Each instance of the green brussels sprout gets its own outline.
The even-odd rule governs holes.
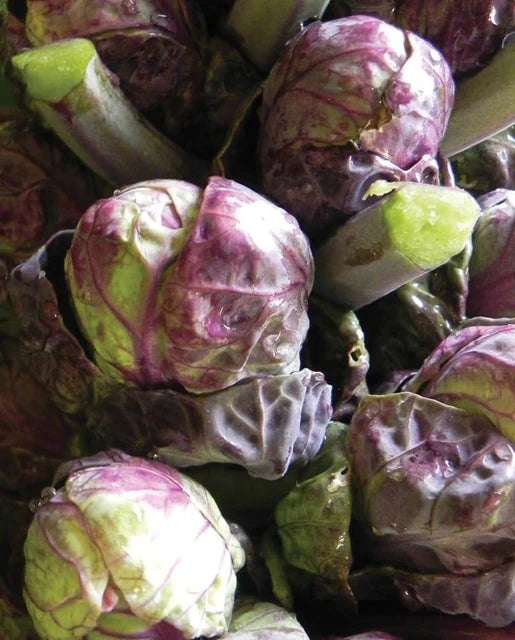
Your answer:
[[[237,571],[244,563],[244,551],[209,494],[197,483],[160,462],[131,457],[115,449],[87,458],[63,465],[56,475],[56,481],[67,475],[63,488],[45,490],[40,501],[35,504],[35,515],[28,532],[24,548],[25,557],[24,600],[39,635],[46,640],[60,640],[99,637],[89,633],[122,624],[121,631],[136,626],[167,625],[183,634],[170,637],[185,638],[219,635],[227,630],[232,611]]]

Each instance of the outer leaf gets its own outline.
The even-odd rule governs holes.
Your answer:
[[[353,417],[349,432],[348,445],[358,486],[363,516],[375,537],[366,553],[383,564],[386,557],[391,564],[426,573],[480,574],[515,558],[515,521],[513,517],[515,461],[515,451],[512,444],[497,431],[486,418],[410,393],[399,393],[382,396],[368,396],[363,399]]]
[[[79,432],[71,429],[64,416],[49,398],[44,387],[34,379],[20,361],[16,341],[0,341],[0,488],[27,499],[39,492],[41,487],[49,484],[56,468],[66,458],[86,451]]]
[[[73,306],[82,332],[89,341],[100,369],[113,378],[147,386],[166,383],[172,376],[164,353],[166,337],[163,330],[164,313],[162,295],[163,283],[177,260],[187,241],[199,212],[202,189],[192,184],[174,180],[154,180],[133,185],[115,193],[112,198],[100,200],[88,209],[81,219],[65,261],[65,270]]]
[[[353,599],[348,585],[347,578],[352,561],[351,543],[349,530],[352,507],[351,484],[351,471],[344,444],[345,428],[333,422],[327,442],[318,457],[307,468],[294,489],[277,504],[275,511],[275,519],[285,561],[289,565],[306,572],[318,591],[318,599],[322,600],[327,592],[342,602]],[[294,591],[299,586],[292,580]]]
[[[61,640],[79,638],[95,627],[97,619],[104,606],[103,600],[109,577],[99,549],[92,538],[92,533],[85,519],[77,507],[66,500],[65,494],[62,490],[52,501],[38,511],[30,527],[25,544],[25,574],[24,597],[28,611],[40,636]]]
[[[328,12],[330,19],[347,16],[351,14],[360,15],[371,15],[393,23],[394,19],[396,0],[332,0]]]
[[[312,288],[314,267],[310,247],[293,217],[258,194],[234,182],[220,178],[212,178],[204,193],[201,209],[192,233],[163,291],[163,306],[165,310],[166,356],[175,371],[174,377],[190,391],[205,392],[226,387],[248,376],[278,373],[294,363],[307,332],[307,298]]]
[[[480,319],[475,319],[450,334],[428,357],[418,373],[410,382],[406,389],[485,416],[507,437],[513,440],[515,436],[515,389],[513,382],[515,375],[515,322],[509,319],[500,319],[498,323]]]
[[[240,597],[236,601],[229,632],[223,637],[229,640],[271,640],[309,640],[308,636],[296,618],[295,615],[270,602],[262,602],[250,597]]]
[[[84,411],[93,404],[97,394],[103,395],[101,390],[109,386],[105,378],[86,354],[74,334],[76,329],[64,278],[63,265],[65,254],[71,242],[72,232],[63,231],[55,236],[30,258],[11,272],[8,288],[16,317],[20,325],[19,340],[20,358],[32,376],[42,385],[53,402],[66,413],[73,414]]]
[[[369,368],[369,355],[365,346],[363,333],[357,316],[353,313],[311,295],[308,310],[310,321],[310,327],[306,342],[303,347],[302,361],[313,369],[323,371],[327,380],[333,387],[333,402],[336,411],[342,410],[346,403],[355,395],[359,395],[365,386],[365,377]]]
[[[330,0],[298,0],[294,3],[289,0],[262,0],[258,3],[254,0],[234,0],[226,21],[225,29],[229,36],[235,40],[245,54],[257,68],[266,73],[271,68],[287,41],[298,32],[304,22],[314,18],[321,19]]]
[[[215,35],[209,42],[207,66],[203,86],[201,107],[197,109],[192,121],[189,136],[189,144],[194,146],[198,153],[211,157],[223,150],[228,145],[230,136],[244,118],[249,105],[253,102],[255,95],[260,91],[261,77],[256,70],[237,50],[221,37]],[[241,168],[238,164],[239,157],[244,155],[245,150],[254,159],[254,141],[249,139],[249,134],[243,135],[239,132],[241,140],[237,140],[231,153],[237,157],[234,161],[237,166],[230,166],[232,178]],[[175,111],[175,105],[171,105],[171,111]],[[225,171],[223,175],[228,175]]]
[[[96,628],[88,634],[87,640],[160,640],[164,638],[166,640],[184,640],[185,636],[182,632],[166,622],[160,622],[156,625],[148,624],[143,621],[132,613],[128,605],[121,594],[118,594],[120,598],[115,608],[111,611],[102,613],[98,619]]]
[[[14,112],[0,108],[0,171],[3,177],[0,186],[0,255],[7,255],[12,262],[18,262],[26,258],[58,230],[75,226],[84,210],[103,193],[100,181],[84,168],[60,142],[36,124],[28,114],[20,109]]]
[[[235,463],[244,466],[252,475],[271,480],[283,476],[289,467],[305,466],[320,449],[331,414],[331,388],[325,381],[322,374],[305,369],[288,375],[270,376],[244,382],[218,393],[196,396],[170,391],[149,392],[130,389],[111,396],[94,410],[90,419],[92,426],[104,434],[109,442],[135,453],[144,454],[151,450],[168,463],[180,467],[200,465],[210,462]]]
[[[477,575],[454,575],[449,573],[421,574],[394,569],[390,567],[367,569],[357,574],[352,582],[354,589],[364,597],[383,598],[397,597],[407,609],[418,612],[402,621],[401,615],[396,615],[397,620],[390,623],[382,615],[382,621],[387,628],[406,632],[408,638],[434,640],[446,638],[453,640],[507,640],[513,636],[515,616],[515,594],[513,587],[515,563],[509,562]],[[425,614],[424,609],[437,610],[453,616],[436,616]],[[457,614],[464,614],[487,626],[481,625],[465,618],[453,618]]]
[[[405,285],[388,295],[381,298],[375,302],[362,308],[358,313],[366,338],[366,346],[370,353],[370,373],[369,380],[372,388],[381,383],[396,371],[417,370],[426,358],[452,330],[453,324],[451,314],[440,298],[430,292],[424,277]]]

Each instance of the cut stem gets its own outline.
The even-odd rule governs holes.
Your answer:
[[[121,186],[152,178],[172,178],[189,180],[198,184],[206,181],[210,171],[207,163],[188,153],[160,133],[138,113],[119,88],[114,75],[103,65],[91,41],[84,39],[70,39],[24,51],[12,58],[13,68],[25,87],[26,102],[83,162],[112,185]]]
[[[394,184],[379,182],[372,186],[371,195],[388,195],[344,223],[333,236],[315,251],[315,280],[314,291],[322,297],[350,309],[358,309],[445,263],[462,250],[471,234],[480,212],[478,204],[466,191],[454,188],[406,182]]]

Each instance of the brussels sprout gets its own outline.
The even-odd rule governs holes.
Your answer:
[[[172,381],[157,388],[139,388],[124,378],[114,378],[100,370],[91,359],[91,351],[76,324],[64,272],[64,261],[73,237],[73,231],[63,231],[55,236],[32,257],[12,271],[8,285],[13,311],[6,318],[19,327],[16,339],[21,364],[34,382],[75,426],[76,432],[83,433],[84,429],[96,448],[116,446],[136,455],[145,455],[151,451],[179,464],[206,464],[210,462],[230,462],[242,465],[258,477],[278,478],[290,467],[303,467],[318,450],[331,414],[331,388],[320,373],[307,370],[248,377],[225,389],[207,394],[189,394],[177,388]]]
[[[39,634],[47,640],[86,637],[120,637],[119,633],[110,635],[110,629],[124,633],[128,627],[166,625],[171,626],[170,637],[182,638],[174,628],[188,638],[218,635],[227,630],[232,610],[236,579],[235,573],[244,563],[244,552],[209,494],[198,484],[169,467],[156,461],[133,458],[114,449],[94,458],[77,460],[59,470],[55,479],[67,475],[64,487],[45,492],[39,502],[25,542],[24,600]]]
[[[294,369],[308,326],[306,306],[313,279],[313,264],[309,245],[293,217],[246,187],[222,178],[212,178],[204,191],[193,185],[178,181],[151,181],[130,186],[91,206],[79,223],[66,262],[66,271],[75,310],[83,333],[90,341],[99,367],[113,377],[148,387],[178,382],[192,392],[206,392],[225,388],[246,377]]]
[[[513,383],[515,376],[515,320],[503,319],[488,321],[488,319],[473,319],[451,333],[428,357],[415,377],[407,385],[405,389],[485,416],[508,438],[515,440],[515,387]]]
[[[473,235],[473,250],[470,262],[469,292],[467,299],[467,312],[469,316],[485,316],[494,318],[507,317],[515,317],[515,191],[499,189],[478,199],[483,213]]]
[[[512,0],[398,0],[396,4],[396,25],[415,32],[429,41],[442,52],[455,74],[476,70],[489,59],[501,45],[503,38],[513,25],[514,5]]]
[[[339,222],[367,206],[362,198],[369,185],[379,178],[436,183],[438,178],[435,157],[445,130],[453,102],[454,86],[449,67],[439,52],[427,42],[374,17],[354,16],[326,22],[315,22],[288,42],[265,82],[261,115],[262,126],[259,151],[264,191],[298,218],[305,231],[314,239],[327,236]]]
[[[389,549],[388,561],[422,571],[483,572],[515,555],[511,509],[515,495],[512,490],[515,471],[515,452],[511,443],[485,418],[408,392],[380,396],[365,396],[353,416],[347,442],[360,495],[360,507],[366,520],[377,539],[378,551],[373,551],[375,557]],[[504,546],[496,544],[499,539],[504,539]]]
[[[513,26],[514,8],[513,0],[335,0],[330,4],[339,7],[334,16],[351,14],[376,16],[416,33],[430,42],[443,53],[454,74],[471,73],[485,64],[501,45],[503,39]]]
[[[121,89],[136,107],[150,115],[167,103],[173,103],[176,121],[169,131],[176,138],[190,113],[197,108],[204,71],[205,30],[201,17],[195,9],[194,3],[184,0],[173,0],[163,3],[158,0],[133,0],[129,3],[120,0],[108,2],[96,0],[27,0],[26,33],[32,45],[37,46],[72,38],[88,38],[93,42],[103,62],[119,78]]]

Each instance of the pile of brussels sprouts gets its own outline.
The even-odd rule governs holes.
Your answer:
[[[511,638],[515,632],[515,45],[515,0],[126,0],[11,0],[0,4],[0,589],[0,640],[182,640],[206,637],[233,640],[447,640]]]

